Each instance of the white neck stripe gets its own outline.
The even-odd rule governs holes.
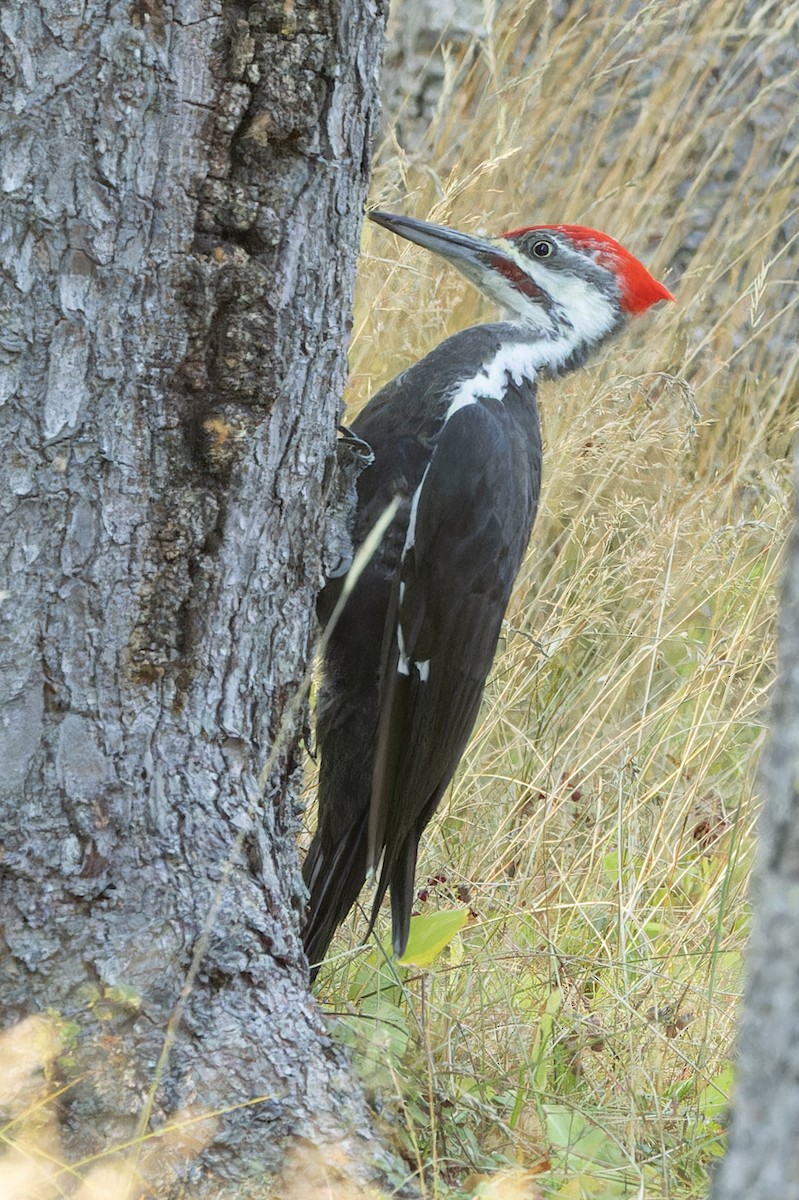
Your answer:
[[[445,417],[445,422],[456,412],[482,399],[502,400],[507,388],[507,375],[518,387],[525,382],[533,382],[542,368],[557,369],[575,350],[575,343],[570,339],[563,337],[551,340],[516,341],[503,344],[493,357],[473,376],[460,382],[453,392]]]

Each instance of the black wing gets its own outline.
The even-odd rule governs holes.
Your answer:
[[[322,683],[317,700],[316,729],[320,760],[317,829],[303,865],[303,875],[310,894],[302,936],[314,977],[336,928],[356,901],[367,874],[367,832],[380,715],[379,688],[386,628],[393,628],[398,589],[397,568],[402,555],[411,498],[431,454],[425,430],[401,421],[406,382],[402,376],[389,383],[353,424],[353,431],[367,440],[375,452],[375,462],[359,476],[354,544],[359,547],[387,506],[398,496],[403,502],[372,560],[368,563],[331,632],[324,657]],[[320,620],[326,624],[341,593],[343,578],[328,581],[317,604]]]
[[[388,885],[391,889],[395,952],[402,953],[407,942],[418,840],[452,777],[471,733],[495,651],[507,603],[532,529],[540,483],[540,442],[532,388],[526,388],[525,407],[510,409],[498,401],[480,401],[456,411],[445,424],[411,510],[411,518],[400,573],[396,616],[386,638],[381,683],[378,743],[369,822],[368,866],[376,867],[382,854],[383,864],[372,919]]]

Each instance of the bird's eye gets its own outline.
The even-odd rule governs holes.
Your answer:
[[[532,248],[533,255],[540,259],[545,259],[551,256],[553,252],[553,245],[549,242],[541,240],[535,242]]]

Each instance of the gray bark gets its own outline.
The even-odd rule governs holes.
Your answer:
[[[54,0],[2,6],[1,208],[4,279],[0,348],[2,642],[0,646],[0,899],[4,936],[0,1000],[6,1022],[49,1010],[70,1053],[59,1060],[62,1153],[72,1162],[124,1141],[161,1123],[184,1108],[216,1113],[260,1096],[271,1099],[216,1117],[211,1144],[179,1170],[195,1196],[241,1194],[239,1182],[279,1168],[282,1139],[298,1133],[317,1141],[351,1135],[354,1158],[371,1145],[365,1109],[324,1035],[309,995],[297,924],[303,896],[295,847],[304,707],[291,705],[309,662],[338,416],[384,19],[383,0],[260,0],[249,5],[199,0],[70,5]],[[149,1184],[155,1195],[175,1186],[175,1163],[160,1168],[155,1155]],[[169,1054],[158,1067],[171,1017]],[[265,792],[258,778],[272,754]]]
[[[759,829],[758,859],[753,897],[754,916],[747,961],[747,981],[739,1038],[739,1060],[728,1151],[714,1182],[712,1200],[799,1200],[799,455],[794,469],[797,515],[787,551],[779,631],[779,667],[774,696],[771,739],[763,760],[762,778],[765,803]]]

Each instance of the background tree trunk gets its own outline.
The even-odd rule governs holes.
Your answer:
[[[193,1196],[239,1194],[238,1179],[278,1168],[283,1137],[296,1132],[318,1141],[368,1133],[364,1108],[324,1036],[311,999],[297,930],[302,891],[295,848],[303,707],[291,706],[309,661],[333,456],[385,13],[382,0],[235,4],[190,0],[170,10],[150,1],[74,6],[44,0],[3,10],[2,217],[5,288],[0,336],[3,638],[0,660],[3,960],[0,999],[7,1020],[42,1010],[56,1014],[51,1069],[69,1087],[60,1100],[60,1157],[75,1162],[162,1125],[173,1113],[219,1113],[185,1154],[148,1158],[149,1187],[166,1190],[177,1173],[190,1180]],[[272,755],[265,796],[258,776]]]
[[[728,1151],[715,1179],[713,1200],[799,1200],[799,522],[796,518],[787,551],[779,631],[779,671],[774,693],[771,740],[761,767],[765,802],[759,828],[758,864],[755,876],[753,924],[747,962],[748,978],[739,1035],[739,1060]],[[799,514],[799,454],[794,469],[795,504]]]

